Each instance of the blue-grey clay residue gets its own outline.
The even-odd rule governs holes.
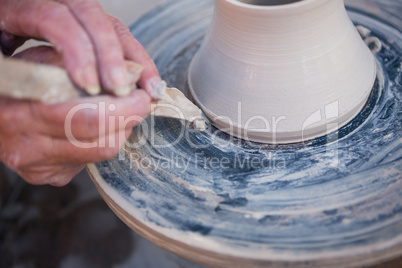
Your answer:
[[[318,252],[333,252],[353,250],[369,245],[402,246],[402,73],[401,66],[402,36],[399,32],[383,23],[354,11],[349,12],[355,23],[371,29],[371,35],[378,37],[383,43],[382,50],[376,55],[380,71],[370,99],[363,111],[351,122],[338,131],[306,143],[285,145],[269,145],[250,143],[230,137],[211,126],[204,132],[198,132],[184,126],[182,122],[173,119],[159,118],[147,118],[148,128],[137,127],[124,150],[113,160],[96,165],[105,182],[122,196],[135,210],[135,217],[145,224],[152,224],[163,229],[196,234],[204,238],[203,242],[218,241],[224,247],[231,248],[234,253],[250,250],[250,256],[267,250],[281,254],[306,255]],[[187,68],[202,39],[212,11],[212,1],[170,1],[167,5],[143,18],[132,29],[133,34],[141,41],[155,60],[163,78],[172,86],[182,89],[186,88]],[[225,166],[217,166],[216,159],[225,159]],[[141,141],[146,144],[136,148]],[[177,140],[176,145],[167,145]],[[204,247],[199,242],[195,247]]]

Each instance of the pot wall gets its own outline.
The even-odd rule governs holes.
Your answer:
[[[374,81],[376,69],[373,56],[362,40],[348,17],[342,0],[306,0],[279,6],[263,6],[246,4],[236,0],[216,0],[212,23],[198,54],[193,61],[190,69],[189,82],[193,97],[217,126],[234,135],[253,140],[274,143],[293,142],[317,137],[345,124],[357,114],[365,103],[369,95]],[[312,120],[319,110],[322,118]]]

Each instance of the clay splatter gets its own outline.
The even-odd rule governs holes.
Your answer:
[[[97,181],[103,190],[129,214],[153,232],[141,230],[151,241],[180,255],[209,264],[227,264],[234,260],[239,264],[249,263],[263,265],[274,261],[278,266],[318,264],[337,267],[376,261],[384,250],[389,258],[398,255],[402,247],[402,86],[401,82],[402,38],[400,31],[356,11],[351,11],[350,15],[355,23],[371,30],[368,35],[381,39],[382,47],[376,56],[380,69],[375,88],[369,102],[358,117],[338,131],[305,144],[281,145],[275,146],[249,143],[227,136],[211,126],[203,133],[184,127],[182,123],[173,119],[149,118],[145,127],[137,127],[124,151],[113,160],[97,164],[90,169],[104,178]],[[146,47],[155,61],[163,77],[170,85],[185,89],[188,66],[201,41],[212,11],[212,1],[185,0],[171,2],[145,17],[132,28],[133,33]],[[181,243],[167,245],[160,241],[161,236]],[[197,252],[219,254],[203,259]]]

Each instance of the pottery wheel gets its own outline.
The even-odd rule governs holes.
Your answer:
[[[306,143],[276,146],[252,143],[233,138],[211,126],[204,132],[194,131],[178,120],[154,117],[146,120],[142,126],[135,128],[129,141],[115,159],[89,166],[89,170],[98,189],[108,204],[122,220],[137,232],[160,247],[182,257],[210,266],[247,267],[246,265],[283,267],[294,266],[345,267],[373,264],[402,255],[402,103],[401,66],[402,36],[400,30],[361,10],[353,9],[348,11],[354,23],[367,27],[383,44],[382,50],[376,55],[379,70],[376,84],[367,106],[353,121],[338,131]],[[147,49],[169,85],[182,89],[186,89],[187,69],[209,24],[213,9],[213,1],[185,0],[173,0],[145,16],[131,28],[133,34]],[[395,1],[383,1],[384,5],[397,15],[402,6]]]

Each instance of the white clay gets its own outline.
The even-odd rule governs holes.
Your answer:
[[[361,37],[364,38],[371,33],[371,30],[363,26],[359,25],[357,25],[356,28],[358,31]]]
[[[160,95],[160,99],[154,107],[153,115],[157,116],[168,117],[174,118],[187,121],[192,123],[192,127],[197,130],[202,131],[206,131],[206,123],[204,119],[202,119],[202,111],[193,103],[188,99],[185,96],[181,91],[175,88],[166,88],[164,95]]]
[[[242,0],[216,0],[214,17],[199,52],[193,60],[189,73],[189,83],[192,95],[197,103],[219,128],[233,135],[256,141],[272,143],[284,143],[297,142],[317,137],[334,130],[344,125],[357,115],[365,104],[371,91],[376,75],[376,64],[373,56],[346,13],[343,0],[314,0],[288,1],[283,5],[276,5],[277,1],[261,0],[257,2]]]

